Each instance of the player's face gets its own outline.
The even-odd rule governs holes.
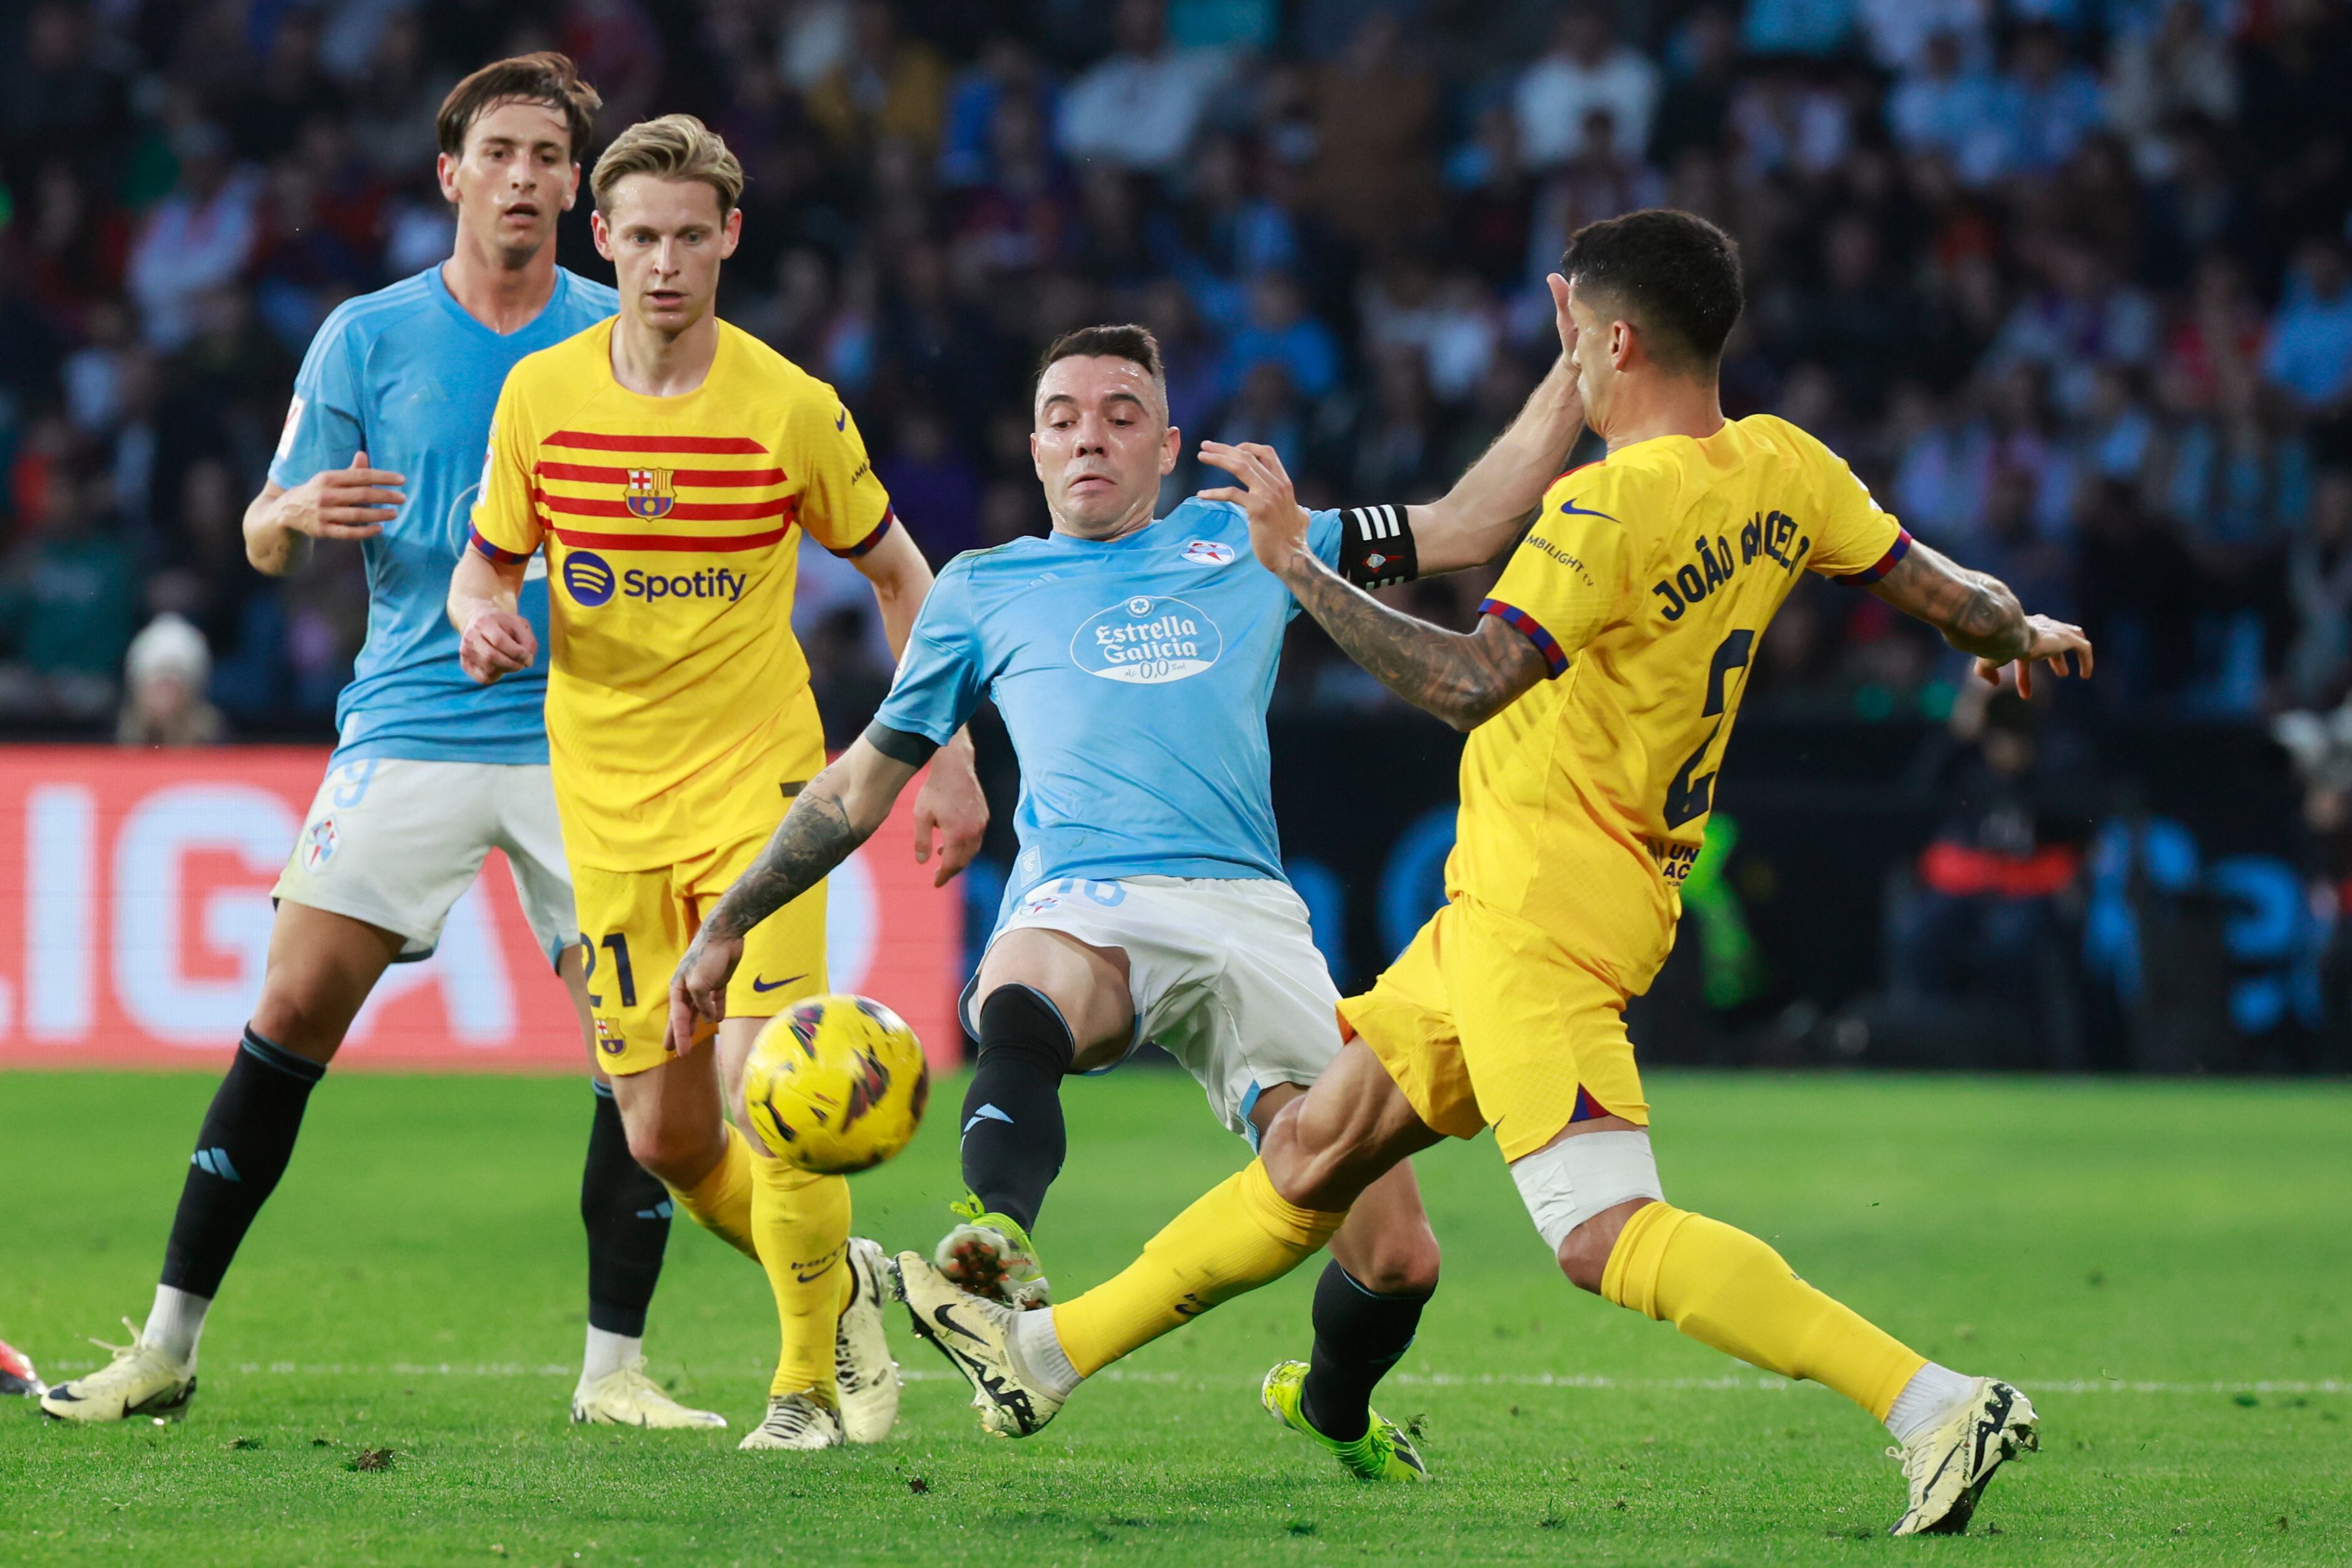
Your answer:
[[[1048,367],[1038,388],[1031,451],[1056,528],[1085,538],[1119,533],[1150,518],[1161,478],[1174,467],[1181,434],[1169,423],[1161,393],[1144,367],[1122,357],[1105,355],[1067,357]]]
[[[537,255],[555,240],[559,217],[576,199],[580,173],[570,146],[570,129],[563,115],[548,103],[509,99],[493,105],[474,120],[458,155],[441,154],[436,163],[443,195],[457,207],[459,224],[478,245],[517,264]]]
[[[740,235],[740,208],[720,214],[718,192],[701,180],[669,180],[650,174],[631,174],[610,187],[604,210],[593,215],[592,229],[599,253],[614,263],[624,310],[643,326],[666,333],[678,333],[700,321],[712,309],[721,263],[734,252]]]

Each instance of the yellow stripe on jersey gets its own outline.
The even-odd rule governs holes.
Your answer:
[[[1868,581],[1893,566],[1908,539],[1840,459],[1808,434],[1775,417],[1736,420],[1703,440],[1674,435],[1629,444],[1553,482],[1536,521],[1482,608],[1530,637],[1553,676],[1474,731],[1463,753],[1458,842],[1447,870],[1450,892],[1530,921],[1630,994],[1645,989],[1671,946],[1680,882],[1697,855],[1725,748],[1761,633],[1804,570]]]
[[[612,871],[655,870],[773,826],[787,803],[782,786],[803,781],[823,744],[803,695],[809,673],[790,625],[800,533],[851,558],[878,543],[893,518],[854,424],[831,388],[723,321],[712,366],[700,388],[676,397],[650,397],[622,387],[611,372],[611,320],[520,361],[502,388],[473,524],[477,549],[505,561],[548,551],[552,636],[547,715],[552,768],[571,857]]]

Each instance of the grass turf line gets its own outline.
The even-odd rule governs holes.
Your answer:
[[[204,1346],[203,1389],[185,1421],[80,1430],[38,1420],[29,1401],[0,1408],[0,1563],[548,1563],[1013,1561],[1249,1564],[1361,1556],[1454,1563],[1803,1563],[1910,1559],[2002,1564],[2352,1561],[2351,1445],[2351,1185],[2341,1180],[2352,1103],[2345,1086],[1657,1074],[1660,1163],[1675,1199],[1769,1238],[1804,1274],[1946,1363],[2012,1377],[2038,1397],[2046,1448],[2002,1472],[1965,1541],[1887,1542],[1902,1494],[1879,1427],[1823,1389],[1780,1384],[1568,1288],[1549,1267],[1489,1144],[1438,1148],[1417,1162],[1446,1258],[1444,1285],[1381,1408],[1424,1423],[1436,1482],[1417,1490],[1361,1488],[1255,1410],[1253,1380],[1279,1355],[1303,1354],[1314,1266],[1146,1349],[1024,1444],[982,1438],[950,1378],[910,1381],[900,1433],[882,1448],[814,1456],[738,1455],[773,1354],[773,1314],[758,1271],[681,1220],[647,1342],[656,1375],[736,1424],[722,1435],[572,1430],[564,1414],[583,1320],[577,1181],[590,1106],[585,1085],[559,1080],[341,1076],[317,1095],[293,1167],[233,1271]],[[208,1077],[0,1075],[0,1331],[53,1375],[102,1357],[80,1338],[144,1312]],[[1244,1158],[1182,1077],[1135,1071],[1070,1086],[1071,1156],[1040,1232],[1051,1272],[1065,1291],[1103,1278],[1177,1208]],[[939,1113],[906,1157],[854,1183],[859,1228],[895,1247],[929,1247],[955,1189],[953,1115]],[[913,1372],[945,1370],[894,1318],[893,1343]]]

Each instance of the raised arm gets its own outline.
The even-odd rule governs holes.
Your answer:
[[[1465,733],[1499,711],[1545,677],[1550,666],[1532,639],[1494,616],[1483,616],[1475,631],[1460,634],[1393,611],[1326,566],[1307,543],[1307,514],[1297,504],[1291,482],[1274,449],[1255,443],[1226,447],[1208,443],[1202,450],[1202,459],[1228,471],[1247,486],[1203,490],[1203,497],[1240,504],[1248,517],[1254,550],[1262,563],[1282,580],[1305,609],[1350,657],[1403,698]]]
[[[2016,663],[2019,693],[2030,696],[2033,664],[2042,661],[2057,677],[2070,676],[2069,654],[2078,662],[2080,674],[2087,678],[2093,672],[2093,645],[2079,627],[2024,612],[2014,591],[1989,574],[1964,568],[1940,553],[1915,541],[1892,569],[1867,589],[1890,605],[1937,629],[1953,648],[1975,657],[1977,674],[1989,684],[1999,685],[2003,666]]]
[[[887,757],[862,736],[799,793],[784,819],[755,860],[705,917],[674,976],[671,989],[671,1037],[674,1046],[692,1040],[696,1016],[715,1023],[724,1018],[726,986],[740,958],[744,936],[769,915],[816,885],[879,828],[917,767]]]
[[[981,846],[989,818],[985,795],[977,779],[973,747],[968,731],[960,729],[941,750],[918,798],[915,823],[917,862],[929,862],[936,838],[939,860],[934,885],[941,885],[970,863]],[[903,525],[894,521],[873,549],[856,558],[854,563],[872,587],[887,641],[894,656],[903,662],[910,629],[935,580],[930,567]]]
[[[1562,354],[1511,423],[1439,501],[1408,507],[1421,576],[1456,570],[1489,561],[1513,544],[1531,520],[1582,429],[1584,411],[1574,361]]]

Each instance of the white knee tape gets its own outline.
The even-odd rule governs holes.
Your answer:
[[[1512,1164],[1509,1169],[1540,1235],[1556,1254],[1565,1238],[1581,1222],[1634,1197],[1664,1201],[1648,1132],[1644,1131],[1610,1131],[1570,1136]]]

